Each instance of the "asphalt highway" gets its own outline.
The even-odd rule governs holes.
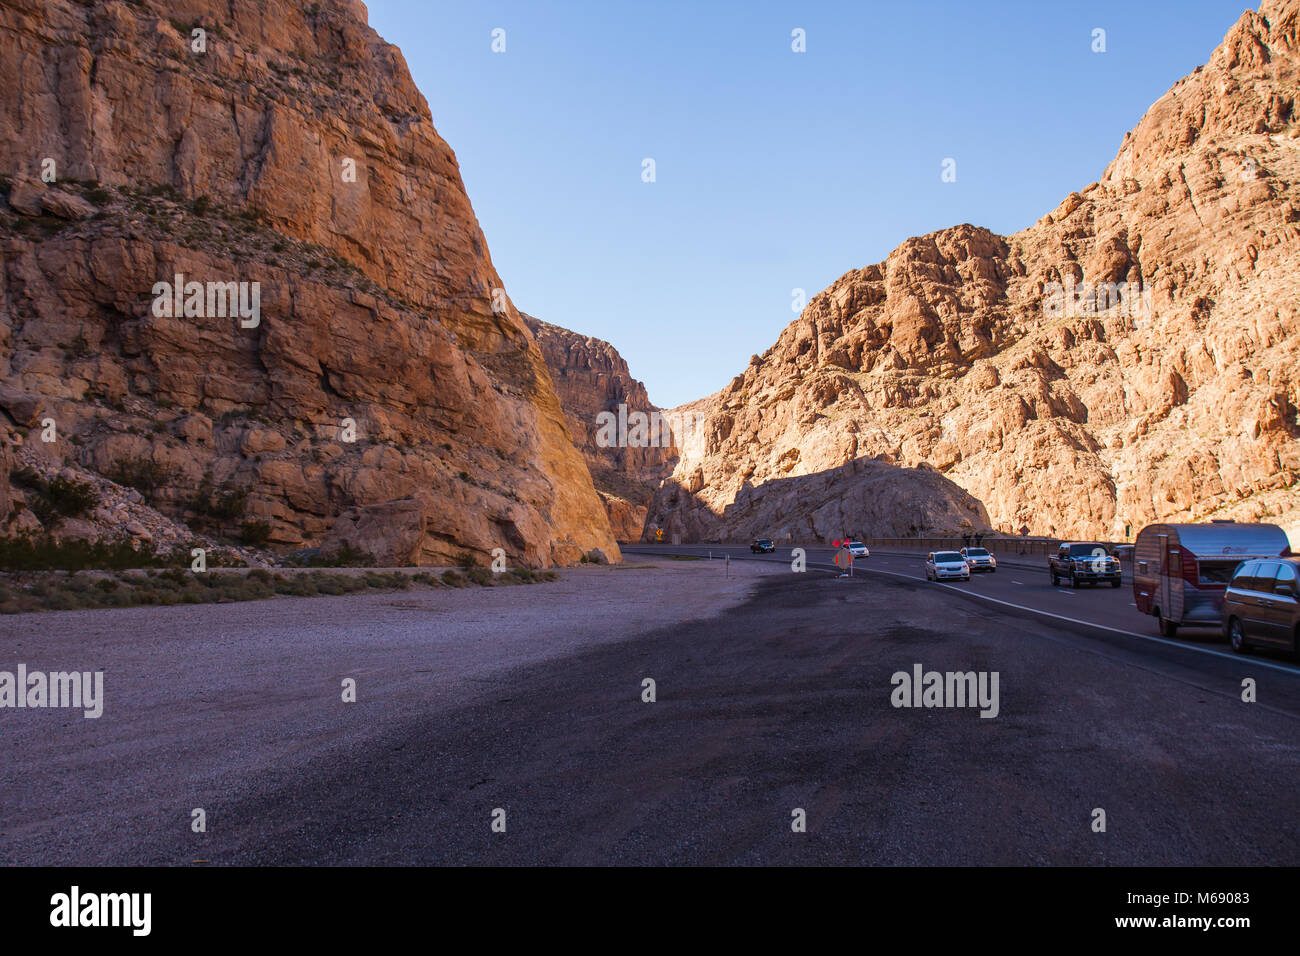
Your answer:
[[[1076,590],[1064,582],[1053,587],[1044,558],[1003,555],[998,571],[972,574],[970,581],[926,582],[924,565],[925,555],[872,552],[869,557],[854,560],[854,577],[888,576],[921,582],[945,593],[944,599],[969,599],[1011,613],[1031,614],[1045,624],[1069,627],[1083,625],[1098,635],[1138,639],[1214,656],[1235,657],[1219,628],[1184,627],[1173,641],[1160,636],[1155,619],[1136,610],[1129,569],[1125,569],[1122,586],[1084,585]],[[725,545],[625,545],[622,549],[626,555],[646,554],[711,555],[718,561],[729,555],[733,561],[760,560],[790,566],[792,550],[783,547],[774,554],[752,554],[747,546]],[[1300,662],[1290,655],[1257,649],[1252,655],[1259,666],[1300,675]],[[808,567],[814,572],[841,573],[834,563],[834,548],[806,548]],[[1043,567],[1027,567],[1041,562]]]
[[[1069,593],[1012,567],[958,586],[925,582],[917,558],[873,555],[848,579],[831,570],[830,551],[814,551],[806,573],[791,572],[787,554],[759,559],[735,548],[731,565],[679,553],[674,561],[629,546],[625,566],[568,572],[591,586],[554,585],[450,595],[434,591],[113,612],[107,619],[79,612],[26,616],[0,637],[6,660],[92,660],[109,671],[108,707],[100,720],[57,712],[10,712],[0,773],[0,863],[146,863],[195,866],[375,864],[522,865],[556,864],[1109,865],[1300,865],[1295,783],[1300,777],[1300,678],[1294,660],[1225,652],[1213,634],[1189,642],[1159,640],[1130,606],[1127,588]],[[911,675],[971,675],[971,695],[926,697]],[[338,675],[360,674],[361,702],[340,705]],[[207,809],[205,833],[189,825],[194,807]],[[738,594],[705,610],[700,593]]]

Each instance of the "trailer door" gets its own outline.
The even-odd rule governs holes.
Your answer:
[[[1185,615],[1185,583],[1183,577],[1182,560],[1183,556],[1181,547],[1177,545],[1170,545],[1167,550],[1167,567],[1166,584],[1169,594],[1167,617],[1172,621],[1181,623]]]
[[[1162,617],[1171,618],[1170,607],[1169,564],[1168,566],[1169,534],[1159,534],[1157,538],[1158,544],[1158,555],[1156,589],[1156,604]]]

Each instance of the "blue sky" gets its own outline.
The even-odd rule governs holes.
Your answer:
[[[1008,234],[1030,225],[1072,191],[1096,180],[1133,124],[1174,82],[1204,62],[1247,6],[1240,0],[1121,3],[624,2],[371,0],[370,24],[401,48],[440,133],[456,152],[467,189],[497,267],[516,306],[549,322],[613,342],[657,404],[668,407],[709,394],[727,383],[794,318],[792,289],[814,295],[848,270],[883,260],[905,238],[966,221]],[[940,180],[944,159],[956,160],[956,182]],[[806,31],[806,53],[790,49],[795,28]],[[643,159],[654,159],[656,182],[642,182]],[[1105,29],[1106,53],[1091,51],[1096,28]],[[492,31],[505,30],[505,52],[492,52]]]

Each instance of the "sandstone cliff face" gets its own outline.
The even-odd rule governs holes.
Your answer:
[[[1064,536],[1121,536],[1153,520],[1198,520],[1215,517],[1278,522],[1300,540],[1300,427],[1300,115],[1295,114],[1300,75],[1300,2],[1286,0],[1243,15],[1205,66],[1173,86],[1128,136],[1099,181],[1072,195],[1032,227],[1007,238],[967,224],[903,242],[885,262],[848,273],[814,298],[774,345],[709,402],[708,441],[685,450],[648,520],[739,536],[780,521],[780,512],[750,513],[743,528],[726,515],[750,488],[816,476],[866,458],[911,468],[927,462],[985,505],[995,527]],[[861,533],[908,533],[886,515]],[[1072,282],[1075,296],[1096,288],[1104,294],[1084,307],[1063,294]]]
[[[643,383],[633,378],[626,362],[612,345],[594,337],[587,337],[525,315],[545,358],[564,412],[568,429],[584,459],[603,502],[616,538],[621,541],[638,541],[642,536],[648,506],[662,480],[670,473],[677,456],[676,433],[660,428],[659,445],[601,445],[598,424],[601,413],[618,414],[621,405],[628,415],[639,412],[647,416],[660,410],[651,403]]]
[[[518,563],[570,563],[593,549],[618,559],[605,513],[570,438],[545,364],[528,327],[503,294],[451,150],[439,136],[399,52],[369,29],[361,3],[185,0],[83,4],[60,0],[8,0],[0,9],[0,171],[8,176],[0,228],[0,411],[26,434],[28,448],[112,475],[152,475],[157,507],[183,516],[202,489],[239,488],[248,492],[247,518],[269,522],[275,547],[350,543],[393,563],[437,563],[465,550],[483,555],[500,546]],[[156,314],[155,284],[181,274],[185,283],[259,283],[261,321],[250,328],[232,317]],[[58,442],[32,444],[45,416],[58,422]],[[51,160],[57,182],[39,180]]]

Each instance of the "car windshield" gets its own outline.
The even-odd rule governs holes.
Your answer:
[[[971,548],[966,551],[967,556],[972,557],[985,557],[989,556],[989,552],[985,549],[979,548]]]
[[[957,563],[964,562],[962,555],[955,552],[939,552],[934,554],[934,563]]]
[[[762,546],[767,546],[771,544],[771,541],[768,539],[758,539],[756,543]]]
[[[849,543],[849,548],[865,548],[865,545],[863,543],[854,541]]]
[[[1069,547],[1069,555],[1072,557],[1087,557],[1094,556],[1100,558],[1109,557],[1104,547],[1099,544],[1076,544]]]

